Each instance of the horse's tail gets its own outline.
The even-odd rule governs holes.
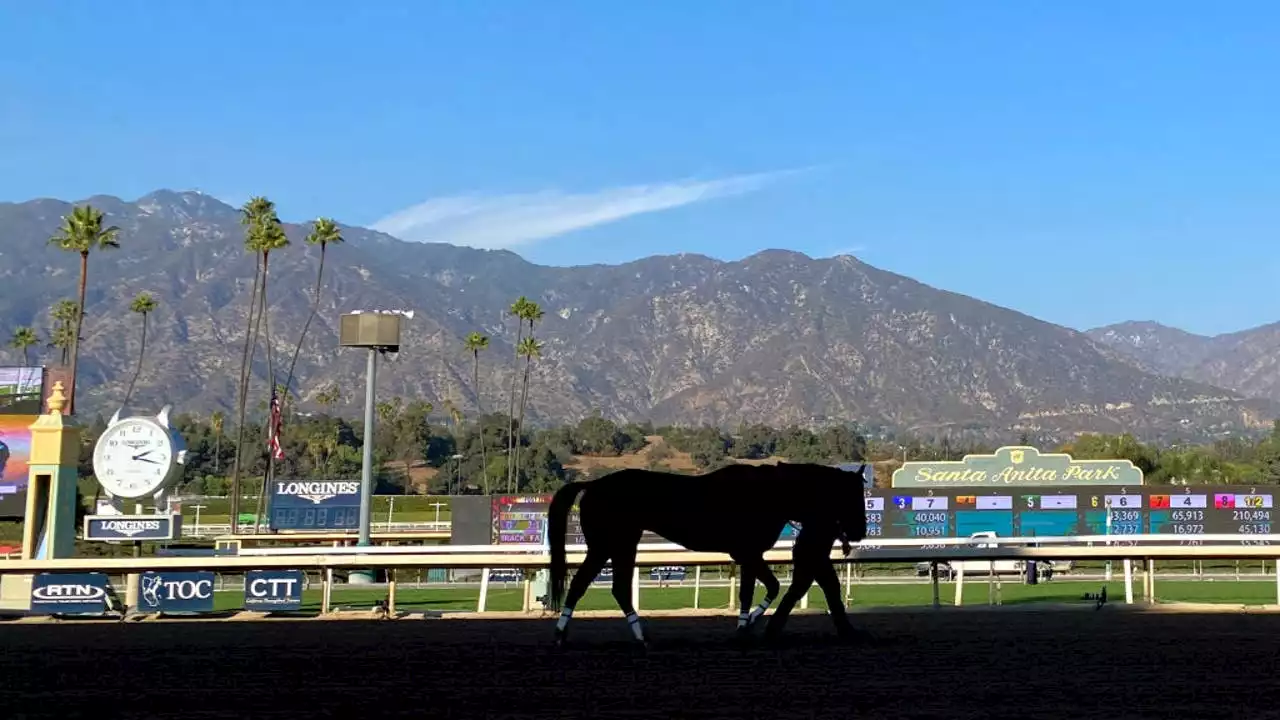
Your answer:
[[[558,611],[564,598],[567,569],[565,541],[569,513],[578,495],[585,490],[589,482],[569,482],[555,493],[549,506],[547,530],[550,553],[550,571],[549,608]]]

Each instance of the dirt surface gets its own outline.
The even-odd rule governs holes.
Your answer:
[[[795,616],[782,648],[740,647],[731,641],[734,618],[652,618],[648,623],[652,648],[643,652],[629,642],[622,618],[574,620],[572,648],[558,651],[550,647],[551,620],[461,620],[208,622],[204,621],[0,623],[0,718],[307,718],[311,717],[518,718],[999,718],[1280,718],[1280,613],[1133,612],[1109,607],[1093,610],[930,611],[856,614],[854,620],[877,636],[872,646],[839,646],[822,614]]]

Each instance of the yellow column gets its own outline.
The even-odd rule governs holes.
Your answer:
[[[72,419],[63,415],[66,399],[63,393],[63,383],[57,381],[48,400],[48,412],[40,416],[31,427],[31,445],[22,552],[22,559],[50,559],[71,557],[74,553],[79,454],[81,445],[81,430]],[[32,575],[0,575],[0,609],[29,609]]]

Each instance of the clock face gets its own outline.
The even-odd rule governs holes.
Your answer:
[[[138,498],[153,494],[169,476],[174,464],[173,444],[169,432],[154,421],[142,418],[129,418],[106,429],[96,444],[93,464],[96,477],[105,490],[114,496],[126,498]]]

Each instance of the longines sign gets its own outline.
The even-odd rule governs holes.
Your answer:
[[[86,516],[84,520],[84,539],[92,541],[143,541],[174,540],[179,538],[181,533],[181,515],[173,514],[152,514],[148,515],[96,515]]]
[[[1143,485],[1143,472],[1129,460],[1077,460],[1064,453],[1042,454],[1034,447],[1002,447],[991,455],[968,455],[959,461],[907,462],[892,474],[892,487],[949,487],[982,486],[992,487],[1028,485],[1101,486]]]

